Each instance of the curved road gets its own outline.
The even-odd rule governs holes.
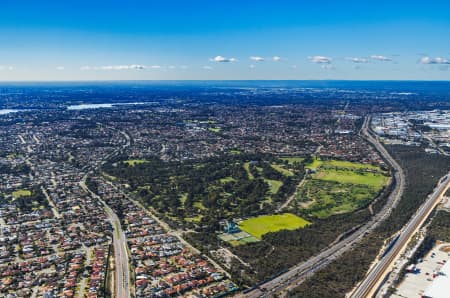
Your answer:
[[[361,132],[367,141],[371,143],[390,165],[394,170],[395,187],[389,195],[386,203],[380,212],[373,216],[371,220],[347,237],[329,247],[310,259],[291,268],[286,272],[260,285],[256,288],[247,293],[239,295],[242,297],[254,298],[261,297],[271,297],[272,295],[282,293],[299,285],[307,278],[336,259],[344,253],[351,249],[352,245],[360,241],[366,234],[370,232],[389,216],[393,207],[395,207],[402,196],[405,182],[404,173],[399,165],[390,155],[377,139],[370,134],[369,129],[370,117],[366,117]]]
[[[88,188],[86,184],[87,177],[89,176],[89,172],[85,174],[80,182],[80,186],[93,197],[99,200],[102,204],[110,222],[114,230],[113,235],[114,256],[115,262],[115,290],[114,297],[123,298],[131,298],[130,279],[130,273],[129,258],[127,250],[127,242],[125,234],[122,229],[120,221],[115,212],[95,193]],[[125,132],[119,131],[126,139],[126,143],[110,154],[105,156],[98,167],[102,165],[110,158],[119,153],[131,145],[131,138]]]
[[[121,227],[121,224],[119,219],[113,210],[96,194],[89,189],[86,184],[86,180],[88,175],[86,173],[79,185],[93,197],[100,201],[103,205],[105,211],[112,226],[114,230],[113,237],[114,254],[115,264],[115,297],[124,298],[129,298],[131,292],[129,283],[130,281],[130,272],[128,255],[127,250],[127,243],[125,235]]]

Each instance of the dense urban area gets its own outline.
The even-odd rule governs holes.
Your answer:
[[[0,297],[276,297],[365,297],[369,295],[400,297],[434,297],[448,289],[450,272],[450,205],[447,176],[450,170],[450,100],[447,83],[371,82],[284,82],[113,83],[76,83],[44,84],[0,84]]]

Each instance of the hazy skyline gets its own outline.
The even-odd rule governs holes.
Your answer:
[[[79,1],[6,1],[1,2],[0,19],[0,81],[35,80],[96,80],[133,79],[137,80],[194,79],[349,79],[450,80],[450,3],[446,1],[434,1],[429,6],[420,1],[364,1],[323,1],[319,3],[310,1],[228,1],[219,3],[214,1]]]

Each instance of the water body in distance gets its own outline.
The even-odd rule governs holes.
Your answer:
[[[147,104],[151,104],[151,102],[134,102],[132,103],[112,103],[92,104],[85,104],[71,105],[67,107],[67,110],[82,110],[89,109],[108,108],[112,108],[113,106],[124,105],[136,105]]]
[[[22,110],[14,109],[0,109],[0,115],[4,115],[17,112],[21,111]]]

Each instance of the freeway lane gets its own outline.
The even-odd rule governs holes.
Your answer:
[[[400,166],[390,155],[380,143],[378,139],[373,137],[369,131],[369,126],[371,119],[368,115],[365,120],[361,130],[361,136],[374,146],[379,153],[394,170],[394,187],[381,211],[372,217],[372,219],[346,238],[343,239],[329,247],[310,259],[291,268],[286,272],[264,283],[247,293],[241,295],[241,297],[251,298],[264,297],[271,297],[272,295],[282,293],[299,285],[307,278],[336,259],[344,253],[351,249],[352,245],[360,241],[364,236],[375,228],[390,215],[391,211],[398,203],[403,193],[405,182],[404,172]]]
[[[434,191],[402,230],[399,238],[391,249],[372,269],[366,277],[355,290],[351,296],[356,298],[367,297],[371,297],[375,295],[377,290],[391,270],[395,261],[398,257],[403,252],[412,236],[414,235],[426,220],[432,211],[441,200],[450,185],[449,172],[440,182]]]
[[[89,189],[86,184],[86,181],[88,174],[86,174],[80,183],[80,186],[93,197],[99,200],[103,205],[105,211],[112,226],[114,230],[113,235],[114,256],[115,262],[115,273],[116,271],[115,284],[116,287],[115,292],[115,297],[124,298],[129,298],[131,294],[129,284],[130,276],[129,260],[126,245],[127,247],[127,243],[125,235],[121,227],[120,220],[112,209],[96,194]]]
[[[86,182],[89,172],[85,174],[80,182],[80,186],[93,197],[99,200],[102,204],[110,222],[114,230],[113,235],[113,241],[115,265],[115,293],[114,297],[123,298],[131,298],[130,277],[130,273],[129,258],[127,250],[127,241],[119,219],[114,211],[95,193],[87,187]],[[113,152],[103,158],[103,159],[97,166],[92,169],[92,171],[96,170],[109,159],[118,154],[123,150],[124,150],[131,145],[131,139],[129,135],[122,131],[117,131],[122,135],[123,135],[126,142],[120,147]]]

